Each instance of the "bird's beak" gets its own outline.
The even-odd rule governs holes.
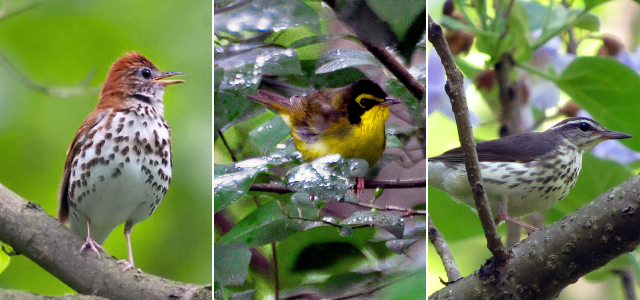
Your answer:
[[[166,78],[173,76],[182,76],[186,75],[182,72],[168,71],[170,72],[165,72],[160,76],[153,79],[153,82],[156,82],[166,86],[174,84],[182,83],[185,81],[183,80],[160,80]]]
[[[386,99],[378,104],[379,105],[384,107],[388,107],[392,105],[401,103],[401,101],[396,99],[390,98],[386,98]]]
[[[601,133],[602,138],[607,139],[624,139],[633,137],[631,135],[619,132],[611,131],[606,131]]]

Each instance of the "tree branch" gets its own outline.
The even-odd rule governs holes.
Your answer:
[[[505,265],[490,270],[493,280],[486,277],[487,273],[486,267],[432,294],[428,299],[551,299],[567,286],[586,274],[605,265],[620,255],[633,251],[640,242],[640,174],[604,193],[561,220],[532,234],[512,249],[512,256]]]
[[[366,189],[373,189],[377,188],[394,189],[417,188],[422,188],[426,187],[426,179],[422,179],[400,180],[366,180],[364,184]],[[283,185],[262,183],[253,183],[249,191],[256,191],[271,192],[283,194],[288,193],[294,193],[295,191],[289,189]]]
[[[509,256],[498,234],[483,185],[475,143],[463,86],[463,80],[464,76],[455,63],[453,56],[443,35],[442,29],[439,25],[435,23],[429,15],[428,20],[428,39],[440,57],[447,76],[447,81],[445,85],[445,90],[450,99],[455,117],[460,141],[466,167],[468,179],[473,191],[474,199],[481,222],[487,241],[489,249],[496,258],[500,261],[506,260]]]
[[[88,294],[100,296],[112,299],[211,299],[212,295],[211,286],[200,286],[171,281],[134,270],[123,272],[121,266],[117,264],[114,258],[103,255],[98,258],[93,252],[89,251],[79,254],[79,249],[83,243],[82,239],[74,234],[56,220],[47,214],[38,204],[24,200],[0,184],[0,239],[10,245],[16,251],[24,255],[81,294]]]
[[[438,230],[435,226],[429,216],[428,219],[428,237],[433,246],[443,262],[444,267],[448,278],[448,282],[454,282],[462,278],[461,274],[453,256],[442,234]]]

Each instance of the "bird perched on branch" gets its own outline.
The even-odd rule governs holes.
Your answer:
[[[370,167],[374,165],[381,156],[385,148],[386,135],[385,130],[385,123],[389,115],[389,106],[400,103],[398,100],[387,98],[387,94],[373,81],[366,79],[361,79],[351,84],[337,88],[328,88],[302,96],[295,96],[287,98],[265,90],[258,90],[257,95],[246,95],[248,99],[265,105],[277,111],[285,122],[290,128],[295,146],[302,154],[304,161],[310,161],[329,154],[339,154],[345,158],[360,158],[366,160]]]
[[[143,55],[132,52],[117,60],[111,67],[101,91],[98,103],[94,111],[90,113],[78,130],[67,153],[59,195],[58,220],[63,223],[70,221],[72,231],[86,240],[80,251],[91,249],[99,255],[99,250],[105,251],[101,245],[116,226],[124,222],[129,257],[128,261],[119,261],[127,270],[134,267],[130,238],[132,227],[150,216],[166,194],[172,174],[171,137],[170,127],[164,118],[163,94],[166,86],[184,82],[180,80],[161,80],[171,76],[184,74],[180,72],[162,72]]]
[[[582,154],[604,140],[632,138],[628,134],[610,131],[592,119],[579,117],[564,120],[543,132],[527,133],[509,136],[494,140],[477,143],[478,158],[485,189],[496,224],[504,220],[520,225],[533,231],[538,229],[522,222],[515,218],[546,209],[565,197],[575,185],[582,166]],[[428,169],[429,185],[446,192],[453,198],[476,210],[471,188],[469,184],[461,148],[455,148],[435,157],[428,158]]]

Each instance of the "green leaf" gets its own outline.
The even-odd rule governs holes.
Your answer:
[[[373,66],[382,68],[381,64],[370,52],[350,49],[341,49],[337,50],[332,50],[325,53],[317,60],[317,65],[316,74],[332,72],[342,69],[358,66]]]
[[[427,299],[426,290],[424,287],[427,280],[426,276],[427,273],[424,266],[412,274],[402,278],[387,288],[381,293],[385,294],[384,299],[393,300],[416,300]],[[413,291],[409,293],[406,291]]]
[[[583,29],[595,32],[598,32],[600,29],[600,21],[599,17],[594,14],[590,13],[589,13],[587,14],[586,14],[577,21],[574,25],[577,28]]]
[[[0,251],[0,274],[7,268],[9,264],[11,259],[9,255],[6,254],[5,251]],[[5,244],[3,244],[4,249],[9,252],[13,251],[11,247]]]
[[[568,95],[583,108],[587,110],[599,123],[611,130],[629,133],[637,132],[637,119],[640,114],[640,108],[637,104],[637,98],[640,93],[640,76],[633,70],[627,66],[613,59],[605,57],[579,57],[566,67],[556,81],[559,88]],[[621,140],[624,144],[636,150],[640,149],[640,139],[636,138]]]
[[[612,0],[584,0],[585,8],[587,10],[589,10],[593,8],[598,5],[611,1]]]
[[[394,135],[388,132],[387,131],[386,138],[386,143],[385,148],[404,148],[404,145],[400,139]]]
[[[263,155],[267,155],[271,149],[287,137],[291,133],[290,128],[284,122],[281,117],[277,116],[259,126],[250,132],[249,135],[254,143],[255,143],[260,150]]]
[[[510,16],[508,24],[509,24],[509,33],[507,34],[506,41],[503,43],[502,52],[512,52],[514,60],[517,62],[525,62],[531,60],[531,47],[529,43],[530,32],[529,31],[529,20],[526,12],[520,2],[514,2],[514,4]]]
[[[232,292],[229,296],[229,300],[249,300],[253,299],[254,296],[257,291],[258,290],[253,289],[252,290],[248,290],[243,292],[233,293]]]
[[[216,244],[214,247],[214,259],[215,263],[214,268],[214,280],[224,286],[230,285],[237,286],[243,286],[251,258],[251,253],[248,246],[241,244],[229,244],[225,245]]]
[[[414,20],[419,17],[420,14],[423,13],[426,6],[426,1],[420,0],[408,0],[402,1],[402,5],[400,7],[396,1],[378,0],[366,0],[367,3],[371,8],[381,19],[389,24],[396,35],[401,39],[405,38]]]
[[[232,204],[248,191],[259,172],[266,171],[266,168],[258,167],[260,168],[250,168],[246,170],[220,175],[216,175],[214,178],[214,212],[218,212]]]
[[[402,239],[403,234],[404,230],[404,223],[402,218],[388,214],[383,213],[375,211],[357,211],[347,218],[340,222],[340,225],[358,226],[362,225],[366,225],[375,226],[380,228],[392,234],[398,239]]]
[[[243,243],[249,246],[254,247],[270,243],[284,239],[295,233],[303,230],[310,225],[314,225],[312,223],[299,220],[290,219],[281,212],[277,202],[273,198],[266,196],[262,196],[265,198],[272,198],[271,202],[265,204],[254,211],[237,224],[226,234],[219,239],[217,244]]]

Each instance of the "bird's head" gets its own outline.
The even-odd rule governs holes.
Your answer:
[[[137,105],[138,101],[151,105],[162,111],[164,106],[162,102],[164,90],[166,86],[184,82],[183,80],[161,80],[176,75],[185,75],[181,72],[164,72],[160,70],[148,59],[142,55],[136,52],[131,52],[115,61],[111,67],[101,91],[99,106],[104,105],[116,105],[133,106]]]
[[[388,98],[386,93],[381,89],[379,85],[368,79],[359,79],[359,80],[346,87],[345,92],[349,94],[347,107],[349,116],[350,123],[355,124],[360,123],[363,114],[375,107],[382,107],[386,108],[388,113],[388,107],[395,104],[401,103],[399,100]]]
[[[554,132],[558,134],[567,142],[583,150],[589,150],[603,141],[613,139],[622,139],[631,138],[632,136],[624,133],[612,131],[607,129],[596,121],[589,118],[579,117],[574,118],[570,118],[560,122],[546,131]]]

